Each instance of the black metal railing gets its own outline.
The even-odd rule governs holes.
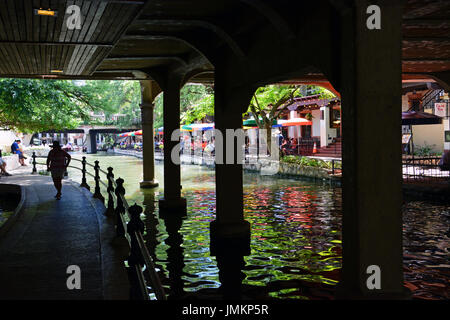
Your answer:
[[[99,161],[95,161],[95,166],[86,161],[86,157],[82,157],[82,160],[72,158],[72,161],[76,161],[81,163],[81,168],[71,165],[67,167],[81,171],[82,177],[80,186],[90,190],[86,177],[88,175],[94,178],[95,186],[93,197],[105,203],[105,199],[101,193],[100,185],[105,186],[108,196],[107,205],[105,215],[110,217],[115,218],[116,233],[116,237],[126,238],[131,253],[127,259],[129,267],[134,271],[131,273],[136,280],[139,287],[137,296],[132,298],[146,300],[150,300],[150,296],[148,291],[144,273],[146,271],[151,283],[151,287],[157,300],[167,300],[166,295],[157,273],[156,268],[147,248],[143,237],[144,229],[144,224],[140,218],[140,215],[143,211],[142,207],[135,204],[130,207],[125,197],[124,180],[121,178],[114,180],[113,168],[109,167],[106,172],[100,168]],[[32,160],[33,167],[32,172],[34,174],[38,173],[36,165],[46,165],[46,163],[40,163],[36,161],[37,157],[46,159],[48,157],[37,156],[33,151]],[[87,165],[94,169],[95,174],[90,173],[86,169]],[[107,180],[107,184],[101,180],[100,174],[104,174]],[[126,218],[128,216],[128,223]]]
[[[450,172],[448,171],[441,170],[438,164],[440,160],[440,157],[419,157],[421,158],[414,157],[408,158],[404,156],[402,163],[403,181],[406,182],[434,183],[450,183]]]
[[[435,108],[434,104],[439,101],[440,96],[443,94],[444,90],[442,89],[438,89],[434,90],[431,90],[426,93],[422,98],[422,108],[425,109],[432,109],[434,114],[435,111],[434,108]]]

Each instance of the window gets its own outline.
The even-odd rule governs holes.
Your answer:
[[[306,125],[302,126],[301,127],[301,134],[302,138],[311,138],[312,131],[312,127],[313,126],[309,125],[304,126]]]
[[[330,128],[340,128],[341,118],[341,116],[340,109],[338,109],[330,108]]]

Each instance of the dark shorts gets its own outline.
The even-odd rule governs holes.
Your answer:
[[[63,168],[52,168],[51,170],[50,168],[52,178],[60,178],[62,179],[64,177],[65,169]]]

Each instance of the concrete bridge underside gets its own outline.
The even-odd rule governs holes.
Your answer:
[[[0,32],[0,73],[4,77],[16,77],[60,79],[128,79],[141,81],[144,149],[144,186],[154,186],[152,114],[154,99],[160,91],[164,91],[164,130],[167,138],[180,126],[180,88],[189,81],[214,83],[216,129],[223,131],[242,127],[242,115],[258,86],[286,81],[327,81],[342,97],[343,177],[343,266],[337,297],[369,298],[400,298],[406,296],[402,269],[401,104],[402,80],[433,79],[447,89],[450,82],[450,61],[448,40],[450,35],[450,4],[444,1],[384,0],[376,1],[381,10],[380,30],[367,28],[369,0],[272,1],[254,0],[183,1],[150,0],[139,2],[99,2],[89,7],[88,1],[80,1],[83,13],[91,10],[88,23],[84,24],[80,32],[63,28],[64,14],[53,20],[20,11],[10,17],[1,16],[5,32]],[[243,256],[249,254],[250,226],[243,216],[242,165],[216,165],[216,219],[211,225],[211,254],[229,257],[242,262]],[[166,139],[164,171],[165,188],[160,207],[168,211],[183,212],[187,202],[181,197],[180,166],[170,162],[170,154],[176,143]],[[381,269],[381,289],[372,290],[366,286],[368,268],[374,264]],[[0,3],[0,10],[4,12],[26,10],[13,5],[13,0]],[[32,32],[31,21],[41,22],[40,32]],[[120,17],[120,22],[112,26],[107,17]],[[27,24],[17,23],[14,17],[26,17]],[[57,1],[60,12],[64,11],[66,1]],[[375,124],[383,124],[383,129],[374,134]],[[228,289],[232,292],[238,289],[238,281]],[[61,69],[61,73],[51,73],[54,68]]]

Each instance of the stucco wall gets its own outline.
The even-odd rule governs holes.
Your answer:
[[[444,124],[437,124],[435,125],[417,125],[413,126],[413,138],[415,147],[419,146],[421,147],[428,146],[432,147],[434,152],[442,152],[444,149]]]
[[[408,96],[406,95],[402,95],[402,112],[406,112],[409,108],[408,101]]]
[[[320,137],[320,110],[312,110],[312,112],[311,112],[313,117],[312,122],[312,136],[316,137]]]

